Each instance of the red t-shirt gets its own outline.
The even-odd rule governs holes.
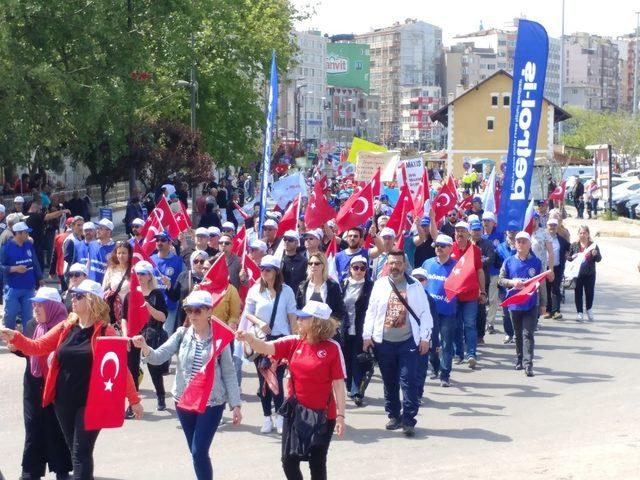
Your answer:
[[[470,246],[473,248],[473,254],[474,264],[476,272],[482,268],[482,254],[480,248],[469,241],[466,248],[462,251],[459,247],[458,242],[454,242],[452,248],[451,258],[457,261],[464,255]],[[460,294],[456,297],[460,301],[469,301],[478,300],[479,296],[479,285],[470,290]]]
[[[288,384],[288,395],[292,394],[294,387],[296,396],[302,406],[316,410],[322,410],[328,407],[328,420],[336,419],[336,405],[332,390],[332,381],[346,378],[346,369],[342,353],[339,344],[333,340],[328,340],[315,344],[311,344],[301,339],[297,336],[287,336],[276,341],[274,358],[279,360],[287,358],[293,382],[290,380]]]

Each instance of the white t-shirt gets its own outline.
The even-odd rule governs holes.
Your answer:
[[[288,318],[288,314],[293,314],[297,312],[295,297],[292,289],[288,285],[283,284],[274,322],[271,335],[275,336],[291,334],[290,325]],[[260,283],[257,283],[249,289],[245,304],[245,312],[254,315],[264,322],[269,324],[275,301],[275,297],[271,298],[269,291],[266,289],[260,293]]]
[[[552,241],[551,235],[543,228],[539,228],[532,234],[532,250],[534,254],[537,258],[541,260],[543,271],[547,268],[548,264],[548,260],[547,243]]]

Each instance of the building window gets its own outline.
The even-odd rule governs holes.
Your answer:
[[[487,117],[487,131],[493,131],[494,129],[494,120],[496,120],[492,117]]]
[[[491,105],[495,107],[499,106],[498,105],[498,95],[496,94],[491,94]]]
[[[506,106],[510,106],[510,96],[508,95],[504,95],[503,98],[503,106],[508,107]]]

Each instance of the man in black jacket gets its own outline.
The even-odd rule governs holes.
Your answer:
[[[296,293],[300,284],[306,279],[307,263],[305,256],[298,252],[299,240],[299,236],[297,232],[292,230],[287,230],[283,236],[284,248],[284,252],[282,264],[282,270],[284,278],[284,282]]]
[[[547,294],[547,312],[544,318],[562,319],[562,314],[560,313],[561,295],[561,286],[566,260],[567,253],[569,250],[570,244],[565,238],[558,234],[558,220],[555,218],[550,218],[547,222],[547,229],[551,237],[554,256],[553,274],[553,279],[548,277],[546,282]]]
[[[572,194],[573,198],[574,205],[577,210],[577,214],[578,218],[583,218],[584,214],[584,197],[583,199],[584,191],[584,185],[580,177],[576,177],[576,182],[573,188]]]

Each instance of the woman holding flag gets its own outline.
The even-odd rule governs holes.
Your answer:
[[[66,321],[60,323],[37,340],[29,339],[14,330],[1,329],[0,334],[5,342],[11,343],[16,349],[27,355],[39,356],[55,353],[45,383],[42,403],[44,408],[53,403],[66,443],[72,453],[73,479],[88,480],[93,479],[93,450],[100,430],[86,430],[85,425],[85,414],[95,350],[98,336],[117,336],[116,332],[109,324],[109,309],[103,298],[104,293],[100,284],[91,280],[86,280],[71,291],[73,310]],[[131,374],[126,371],[126,395],[136,418],[142,418],[143,410]]]
[[[590,231],[587,225],[581,225],[578,230],[579,240],[571,244],[568,255],[571,260],[574,260],[582,254],[584,258],[579,268],[579,272],[576,278],[575,291],[575,303],[579,322],[583,322],[583,293],[584,293],[586,304],[586,311],[589,321],[594,321],[594,317],[592,309],[593,305],[595,291],[596,271],[596,263],[601,261],[602,257],[599,248],[595,245],[590,236]]]
[[[161,346],[169,337],[163,329],[163,325],[167,318],[168,310],[164,295],[158,287],[156,278],[154,274],[154,267],[150,262],[142,260],[137,262],[133,268],[144,299],[142,315],[148,312],[148,320],[140,331],[149,345],[156,347]],[[168,363],[160,366],[148,365],[149,373],[157,395],[157,410],[163,412],[166,408],[165,398],[166,394],[162,376],[168,372]],[[139,388],[140,360],[140,348],[132,347],[127,354],[128,366],[137,388]],[[133,299],[131,294],[127,294],[124,301],[123,310],[127,316],[130,311],[129,304]],[[127,334],[127,320],[123,319],[123,330],[125,337]],[[133,413],[129,408],[126,413],[126,418],[133,418]]]
[[[230,348],[228,344],[219,352],[215,352],[214,340],[212,333],[211,321],[213,306],[213,299],[211,293],[204,291],[193,291],[183,302],[183,307],[187,314],[189,327],[180,327],[166,342],[156,349],[152,349],[141,334],[132,338],[134,346],[141,349],[144,362],[154,365],[161,365],[177,354],[176,375],[172,393],[177,405],[176,411],[187,441],[193,460],[197,480],[211,480],[213,476],[213,468],[208,452],[228,401],[233,412],[233,422],[236,426],[242,421],[241,400]],[[206,406],[202,412],[194,411],[182,407],[180,401],[196,376],[214,354],[213,386],[209,394],[203,390],[198,392],[206,396]]]

